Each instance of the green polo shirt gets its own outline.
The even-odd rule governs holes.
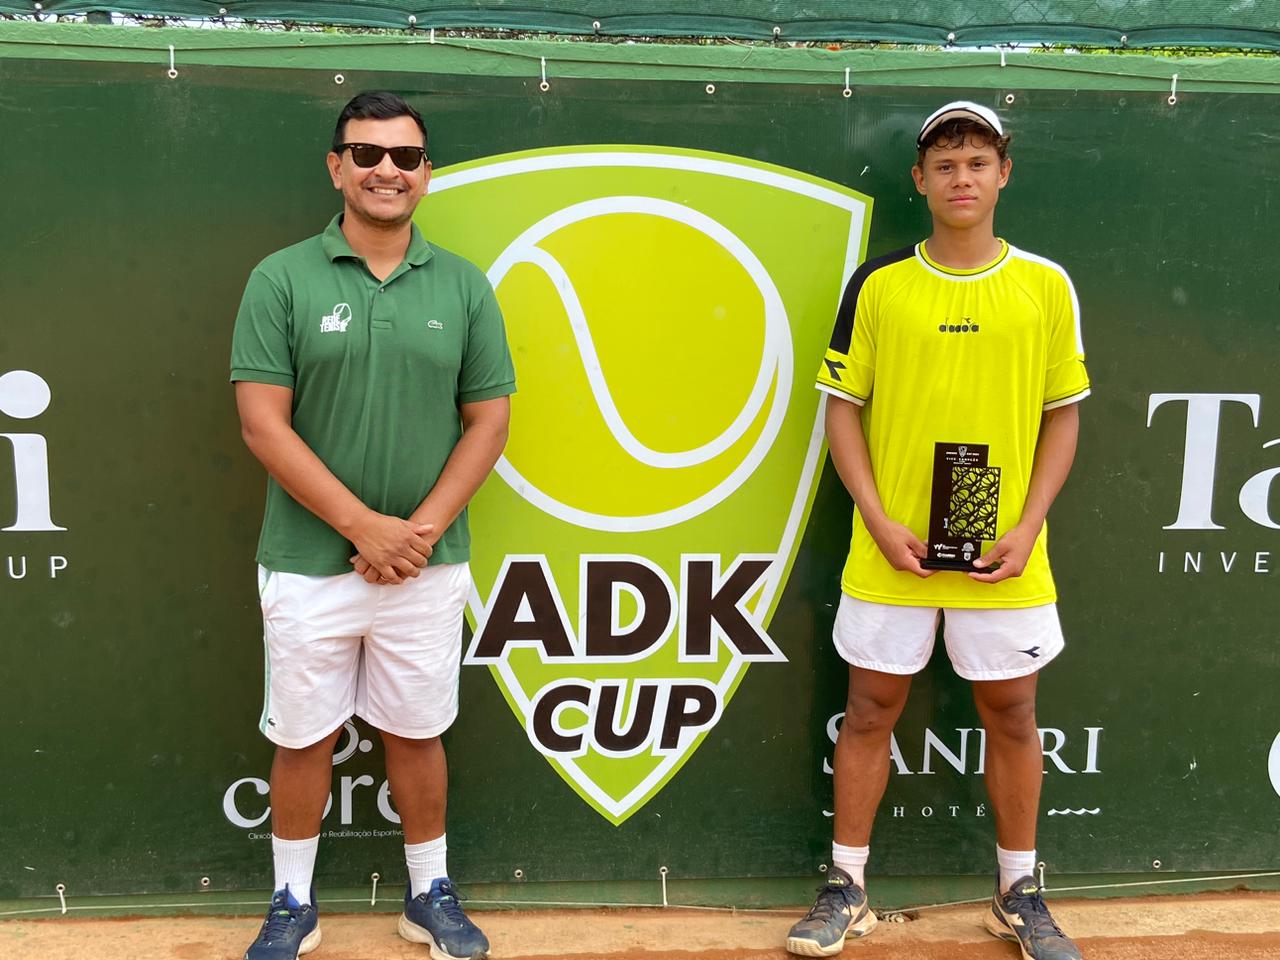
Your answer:
[[[298,434],[347,488],[371,509],[406,519],[428,495],[461,435],[460,405],[514,393],[514,373],[500,310],[487,277],[475,265],[424,240],[414,225],[405,259],[385,281],[376,280],[342,235],[338,214],[322,234],[268,256],[250,274],[234,328],[230,379],[280,385],[293,389],[292,425]],[[269,570],[314,575],[350,573],[353,544],[287,494],[274,479],[269,478],[265,514],[256,559]],[[465,509],[436,543],[431,564],[463,563],[469,558],[470,537]]]

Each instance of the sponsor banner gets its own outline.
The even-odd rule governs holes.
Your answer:
[[[244,449],[226,376],[231,326],[247,274],[263,256],[321,231],[335,209],[321,160],[335,115],[364,81],[404,92],[427,113],[438,171],[417,218],[429,239],[470,258],[491,278],[508,321],[518,377],[509,450],[471,509],[474,557],[459,720],[445,737],[450,763],[450,860],[461,881],[642,879],[811,875],[828,857],[833,800],[829,764],[848,674],[829,641],[849,534],[850,500],[822,453],[820,395],[813,387],[843,282],[859,262],[919,240],[928,217],[910,182],[914,130],[939,101],[939,87],[797,88],[767,80],[743,84],[559,79],[546,94],[492,76],[385,74],[335,85],[332,71],[190,69],[172,83],[145,64],[7,59],[0,72],[16,104],[6,132],[35,149],[0,151],[3,182],[57,187],[11,191],[1,223],[6,321],[0,325],[0,712],[7,856],[0,897],[166,892],[265,887],[271,747],[257,731],[264,672],[253,557],[262,512],[263,470]],[[1067,647],[1040,679],[1038,712],[1045,766],[1040,846],[1052,872],[1265,870],[1280,851],[1263,830],[1280,805],[1275,626],[1280,619],[1280,381],[1266,211],[1280,209],[1280,153],[1256,149],[1280,133],[1272,95],[1189,93],[1176,104],[1130,91],[987,90],[963,94],[998,107],[1014,134],[1014,172],[996,221],[1010,242],[1061,263],[1076,283],[1094,392],[1084,404],[1078,463],[1052,512],[1050,544]],[[940,644],[896,727],[888,789],[877,823],[877,870],[887,874],[986,873],[992,864],[985,745],[967,684],[953,676]],[[402,876],[399,827],[376,732],[355,720],[340,740],[332,784],[318,884],[349,887]],[[360,321],[356,303],[325,303],[312,319],[332,337]],[[970,402],[999,403],[1003,371],[983,371]],[[1185,177],[1151,176],[1152,159],[1174,152]],[[1248,191],[1222,169],[1250,169]]]
[[[822,447],[820,396],[812,381],[844,284],[863,254],[871,200],[854,190],[783,168],[726,155],[658,147],[597,146],[503,155],[444,169],[435,175],[418,220],[431,237],[484,267],[503,307],[519,380],[507,450],[473,504],[474,633],[465,662],[489,667],[530,743],[597,812],[621,824],[664,786],[714,728],[751,665],[784,663],[787,655],[767,632],[812,503]]]

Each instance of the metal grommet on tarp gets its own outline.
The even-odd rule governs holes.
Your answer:
[[[705,88],[705,92],[709,95],[713,95],[716,91],[716,87],[714,83],[708,83]]]
[[[335,74],[333,80],[335,84],[340,85],[345,84],[345,78],[343,74],[339,73]]]

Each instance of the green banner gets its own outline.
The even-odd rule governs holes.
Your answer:
[[[231,325],[247,273],[266,254],[320,231],[338,205],[322,163],[338,109],[358,89],[395,88],[424,110],[437,169],[418,223],[487,271],[506,311],[520,384],[507,456],[474,505],[475,577],[460,718],[447,737],[451,768],[450,859],[460,881],[657,878],[811,875],[829,852],[830,752],[844,702],[846,669],[829,642],[850,522],[850,501],[821,452],[813,381],[844,278],[858,262],[919,240],[929,219],[908,178],[919,120],[945,98],[965,95],[998,109],[1013,134],[1013,175],[997,220],[1009,241],[1063,264],[1077,284],[1092,380],[1076,468],[1053,513],[1052,547],[1068,648],[1042,677],[1039,709],[1046,768],[1040,850],[1054,872],[1265,869],[1280,851],[1266,830],[1280,806],[1276,568],[1280,567],[1280,403],[1274,278],[1266,268],[1272,210],[1280,206],[1280,115],[1271,94],[1155,93],[889,85],[835,90],[769,80],[708,92],[706,83],[558,78],[547,92],[500,77],[365,71],[336,84],[333,70],[186,67],[172,82],[157,65],[29,58],[0,60],[6,134],[0,176],[11,188],[0,225],[6,321],[0,325],[0,767],[4,772],[0,897],[193,891],[269,885],[268,743],[257,733],[263,670],[253,559],[265,483],[243,445],[226,376]],[[987,872],[994,833],[982,783],[984,740],[967,688],[940,656],[918,679],[894,740],[889,788],[877,823],[875,871],[908,875]],[[401,840],[375,734],[357,721],[340,741],[317,882],[348,886],[403,877]],[[998,370],[974,383],[983,402],[998,402]]]

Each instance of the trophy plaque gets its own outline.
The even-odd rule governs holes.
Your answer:
[[[996,541],[1001,468],[988,465],[988,444],[935,443],[927,555],[921,564],[925,569],[974,571],[973,561],[982,555],[984,542]]]

